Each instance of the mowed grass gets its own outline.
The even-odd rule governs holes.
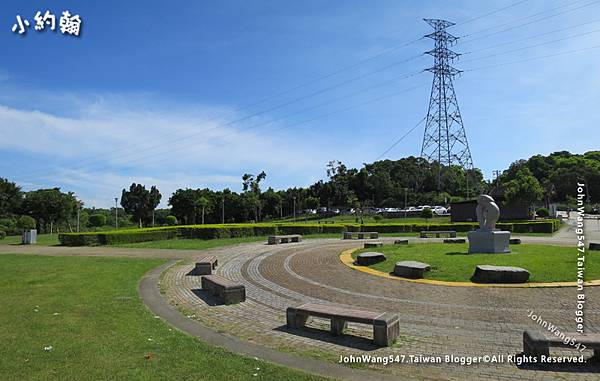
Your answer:
[[[197,340],[171,328],[160,319],[156,319],[145,307],[137,293],[137,284],[145,272],[161,264],[163,260],[83,257],[49,257],[22,255],[1,255],[0,260],[0,328],[0,380],[17,380],[315,380],[319,378],[250,358],[235,355]]]
[[[431,270],[425,274],[425,279],[431,279],[449,281],[469,281],[477,265],[517,266],[529,270],[531,274],[528,282],[543,282],[576,281],[577,273],[577,252],[575,247],[567,247],[544,245],[532,245],[526,244],[509,246],[512,252],[508,254],[468,254],[468,244],[451,244],[433,243],[429,244],[388,245],[375,249],[366,249],[353,253],[354,258],[359,252],[374,251],[385,253],[387,260],[369,267],[388,273],[393,271],[395,263],[399,261],[412,260],[431,264]],[[600,255],[589,251],[586,255],[585,274],[585,280],[600,279]]]
[[[58,238],[58,234],[37,234],[37,244],[43,246],[47,246],[60,245]],[[16,236],[8,236],[4,239],[0,241],[0,245],[6,244],[9,245],[20,245],[22,239],[20,235]]]

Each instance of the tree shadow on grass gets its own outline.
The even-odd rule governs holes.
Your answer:
[[[310,327],[296,328],[289,328],[285,325],[277,327],[274,330],[319,341],[330,343],[343,346],[349,347],[363,351],[372,351],[380,348],[374,344],[372,340],[362,337],[345,334],[338,336],[331,335],[329,331]]]

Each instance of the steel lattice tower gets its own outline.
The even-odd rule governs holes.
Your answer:
[[[421,157],[431,162],[437,161],[439,165],[438,176],[438,192],[441,188],[442,180],[441,165],[459,165],[466,169],[473,169],[473,163],[462,119],[453,85],[453,77],[462,72],[449,64],[460,55],[449,49],[459,38],[448,33],[445,29],[455,24],[448,21],[436,19],[423,19],[434,28],[434,32],[425,36],[434,40],[435,48],[425,53],[434,57],[434,66],[425,70],[434,74],[421,153]]]

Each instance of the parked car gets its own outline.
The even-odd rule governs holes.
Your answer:
[[[433,213],[437,215],[444,215],[448,214],[448,210],[444,207],[442,206],[434,206],[432,209]]]

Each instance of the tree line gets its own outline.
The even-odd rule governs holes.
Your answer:
[[[451,202],[470,199],[497,186],[502,187],[508,201],[525,201],[529,204],[545,205],[554,202],[575,205],[576,182],[583,181],[587,184],[588,202],[597,203],[600,192],[600,151],[593,151],[580,155],[562,151],[547,155],[535,155],[528,159],[514,162],[493,181],[485,181],[479,168],[466,170],[458,166],[441,166],[436,162],[430,163],[421,158],[409,157],[396,160],[384,160],[364,165],[360,169],[350,168],[338,161],[330,161],[326,167],[326,178],[306,187],[294,187],[283,190],[263,189],[262,185],[268,176],[264,171],[255,175],[247,173],[241,177],[242,191],[236,192],[229,189],[189,188],[176,190],[167,201],[170,209],[156,209],[163,197],[157,187],[133,183],[128,189],[122,189],[119,209],[101,209],[85,207],[73,192],[64,192],[57,188],[41,189],[25,192],[16,183],[0,178],[0,230],[13,235],[22,230],[35,227],[42,232],[92,230],[115,226],[121,227],[184,224],[257,222],[288,217],[305,209],[316,209],[320,207],[346,209],[350,208],[361,209],[372,207],[402,207],[406,205],[447,205]],[[441,175],[442,188],[438,190],[438,175]]]

